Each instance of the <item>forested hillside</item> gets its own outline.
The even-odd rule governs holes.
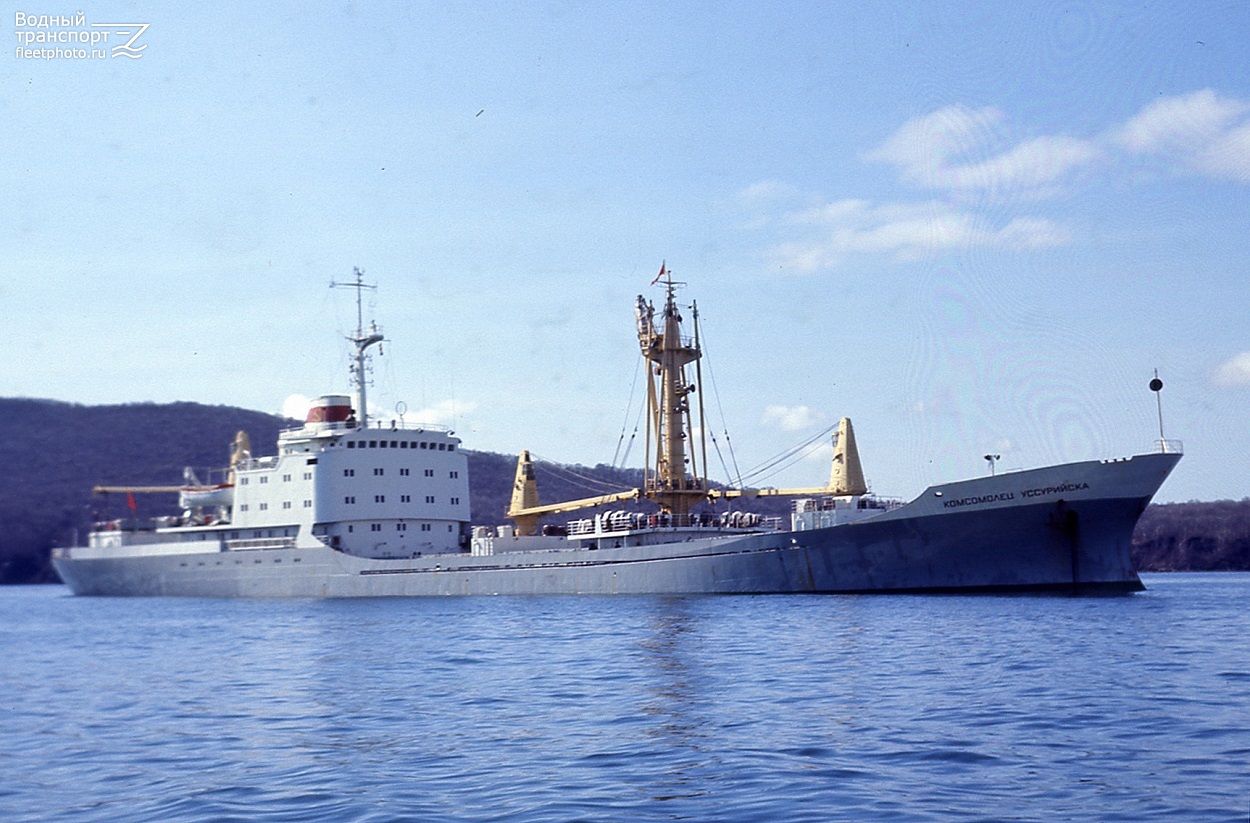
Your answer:
[[[1161,571],[1218,571],[1250,569],[1250,498],[1239,501],[1194,502],[1150,506],[1142,517],[1134,534],[1134,559],[1139,569]]]
[[[229,407],[189,403],[86,406],[44,400],[0,399],[0,412],[14,434],[0,445],[0,582],[49,582],[57,579],[48,561],[51,546],[69,544],[88,530],[93,514],[110,506],[113,517],[126,514],[125,498],[110,500],[90,494],[96,484],[180,485],[184,467],[221,468],[228,462],[229,446],[238,429],[249,432],[255,455],[273,454],[279,430],[292,422],[271,415]],[[1219,570],[1250,569],[1250,504],[1250,500],[1158,505],[1149,507],[1134,536],[1134,560],[1140,570]],[[474,524],[502,524],[509,500],[516,456],[468,451],[471,501]],[[642,477],[638,470],[537,464],[539,486],[544,501],[580,498],[638,485]],[[140,515],[175,513],[176,495],[136,495]],[[754,508],[770,515],[784,512],[785,501],[756,501]]]

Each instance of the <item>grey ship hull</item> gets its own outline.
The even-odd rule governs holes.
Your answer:
[[[806,531],[776,531],[730,534],[674,529],[672,542],[619,547],[606,538],[594,549],[577,547],[500,553],[495,555],[441,554],[406,560],[370,560],[323,547],[118,557],[86,557],[72,549],[59,550],[53,564],[75,594],[246,597],[353,597],[509,594],[640,594],[1065,590],[1086,591],[1134,591],[1143,588],[1129,558],[1131,534],[1139,516],[1181,456],[1161,452],[1123,460],[1074,463],[931,487],[909,504],[857,522]]]

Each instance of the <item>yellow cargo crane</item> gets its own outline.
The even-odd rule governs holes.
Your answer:
[[[540,506],[533,465],[528,451],[520,452],[508,515],[515,523],[517,535],[535,535],[540,517],[624,501],[646,499],[655,502],[664,513],[684,518],[697,503],[720,498],[743,498],[814,495],[861,495],[867,492],[850,419],[843,417],[833,437],[833,457],[829,482],[825,487],[777,489],[711,489],[706,477],[706,450],[697,305],[691,304],[694,337],[682,337],[682,318],[675,297],[677,283],[663,265],[657,280],[665,276],[666,299],[657,324],[655,308],[642,296],[637,297],[635,315],[640,348],[647,365],[647,412],[646,449],[648,460],[642,488]],[[693,395],[698,405],[699,454],[687,453],[687,443],[694,442],[694,418],[690,400]],[[686,366],[694,363],[697,377],[693,383],[687,379]]]

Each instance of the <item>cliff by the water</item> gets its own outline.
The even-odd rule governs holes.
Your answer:
[[[70,544],[87,532],[94,513],[110,503],[90,493],[94,484],[179,485],[184,467],[219,468],[228,463],[229,445],[238,429],[249,432],[255,454],[274,454],[279,431],[293,421],[238,408],[190,403],[87,406],[44,400],[0,398],[0,414],[14,434],[0,445],[0,583],[51,582],[57,579],[48,559],[52,546]],[[1250,499],[1239,501],[1151,505],[1134,534],[1133,557],[1138,570],[1250,570]],[[515,456],[468,451],[471,505],[475,524],[503,524],[515,469]],[[555,467],[539,464],[539,480],[544,500],[574,499],[639,484],[642,472],[608,467]],[[140,496],[140,514],[175,513],[176,494]],[[125,514],[125,501],[113,500],[113,517]],[[770,514],[782,514],[784,502],[771,500]]]

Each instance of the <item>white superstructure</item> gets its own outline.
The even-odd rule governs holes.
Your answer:
[[[312,402],[303,426],[280,432],[275,456],[253,457],[246,432],[237,434],[225,483],[202,486],[188,467],[185,487],[96,487],[105,492],[179,491],[183,515],[144,522],[119,520],[99,524],[77,556],[141,554],[167,554],[327,547],[362,558],[394,559],[467,550],[470,514],[467,461],[451,431],[435,424],[408,425],[379,421],[370,427],[366,399],[368,348],[385,340],[374,323],[365,331],[361,311],[361,292],[374,287],[363,282],[363,271],[354,269],[354,282],[331,284],[356,289],[357,315],[352,376],[357,391],[355,401],[345,395],[325,395]]]
[[[236,464],[232,503],[207,516],[189,509],[181,518],[161,518],[148,530],[123,522],[91,532],[88,549],[101,549],[114,556],[125,546],[141,547],[144,554],[248,550],[325,545],[357,556],[375,558],[413,558],[429,553],[458,552],[466,545],[470,515],[467,460],[456,437],[442,427],[385,425],[366,429],[347,419],[324,419],[321,414],[348,399],[332,395],[316,400],[304,426],[280,433],[277,455],[245,459]]]

